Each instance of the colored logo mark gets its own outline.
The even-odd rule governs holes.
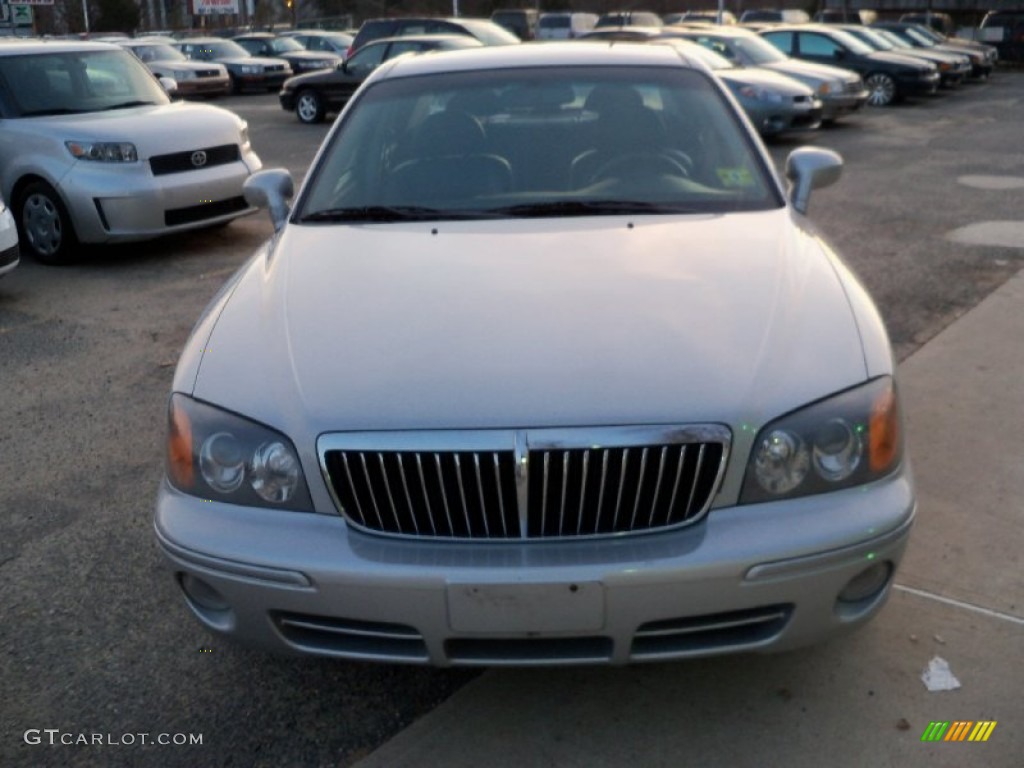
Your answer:
[[[926,742],[949,741],[961,741],[982,742],[988,740],[997,724],[997,721],[932,721],[922,734],[921,741]]]

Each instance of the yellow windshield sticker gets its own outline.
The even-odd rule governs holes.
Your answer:
[[[756,185],[752,175],[748,169],[743,167],[738,168],[718,168],[717,171],[718,178],[723,186],[731,188],[740,187],[751,187]]]

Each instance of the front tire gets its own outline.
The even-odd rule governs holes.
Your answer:
[[[325,107],[322,99],[315,91],[305,90],[299,93],[297,97],[295,111],[300,122],[307,124],[315,124],[323,121],[325,113]]]
[[[868,104],[872,106],[889,106],[897,100],[897,86],[895,80],[888,74],[881,72],[876,72],[868,75],[865,79],[865,84],[869,90]]]
[[[78,243],[70,217],[59,195],[48,183],[37,181],[26,186],[18,195],[16,205],[17,224],[22,245],[28,248],[35,259],[46,264],[58,265],[70,263],[74,258],[74,252]]]

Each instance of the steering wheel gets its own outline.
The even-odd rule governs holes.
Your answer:
[[[684,164],[682,160],[663,151],[661,152],[632,152],[617,156],[606,162],[596,169],[589,179],[591,184],[612,177],[626,178],[649,177],[664,175],[678,176],[686,178],[690,175],[689,170]]]

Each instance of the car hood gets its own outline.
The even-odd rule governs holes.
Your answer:
[[[236,57],[228,57],[215,59],[216,62],[229,66],[258,65],[265,67],[287,65],[287,61],[282,59],[254,56]]]
[[[208,61],[167,59],[169,60],[155,60],[146,63],[151,67],[156,66],[166,69],[172,69],[182,71],[207,71],[211,70],[224,71],[224,65],[218,62]]]
[[[288,225],[275,244],[256,256],[238,277],[225,304],[215,304],[213,330],[195,333],[180,364],[174,387],[268,424],[310,444],[325,430],[489,428],[695,422],[756,424],[866,379],[866,363],[857,324],[832,255],[817,237],[793,224],[799,217],[784,209],[724,216],[612,217],[344,226]],[[186,359],[201,356],[197,369]]]
[[[885,51],[873,51],[865,58],[878,62],[884,62],[891,65],[900,65],[912,68],[916,70],[925,70],[932,66],[917,58],[908,55]]]
[[[791,59],[781,62],[775,62],[765,65],[765,68],[790,76],[802,79],[806,78],[818,81],[830,80],[838,80],[842,82],[846,82],[859,79],[859,74],[843,68],[796,59]]]
[[[30,118],[9,122],[19,129],[31,127],[32,133],[49,135],[59,140],[94,141],[127,141],[134,144],[140,160],[146,160],[152,156],[227,144],[239,144],[242,120],[231,112],[211,105],[182,102],[168,104],[138,107],[91,113]]]
[[[786,75],[764,69],[752,68],[737,68],[725,70],[716,70],[715,74],[720,76],[724,81],[742,86],[747,85],[763,86],[782,93],[795,96],[800,95],[813,95],[813,91],[806,85]]]

